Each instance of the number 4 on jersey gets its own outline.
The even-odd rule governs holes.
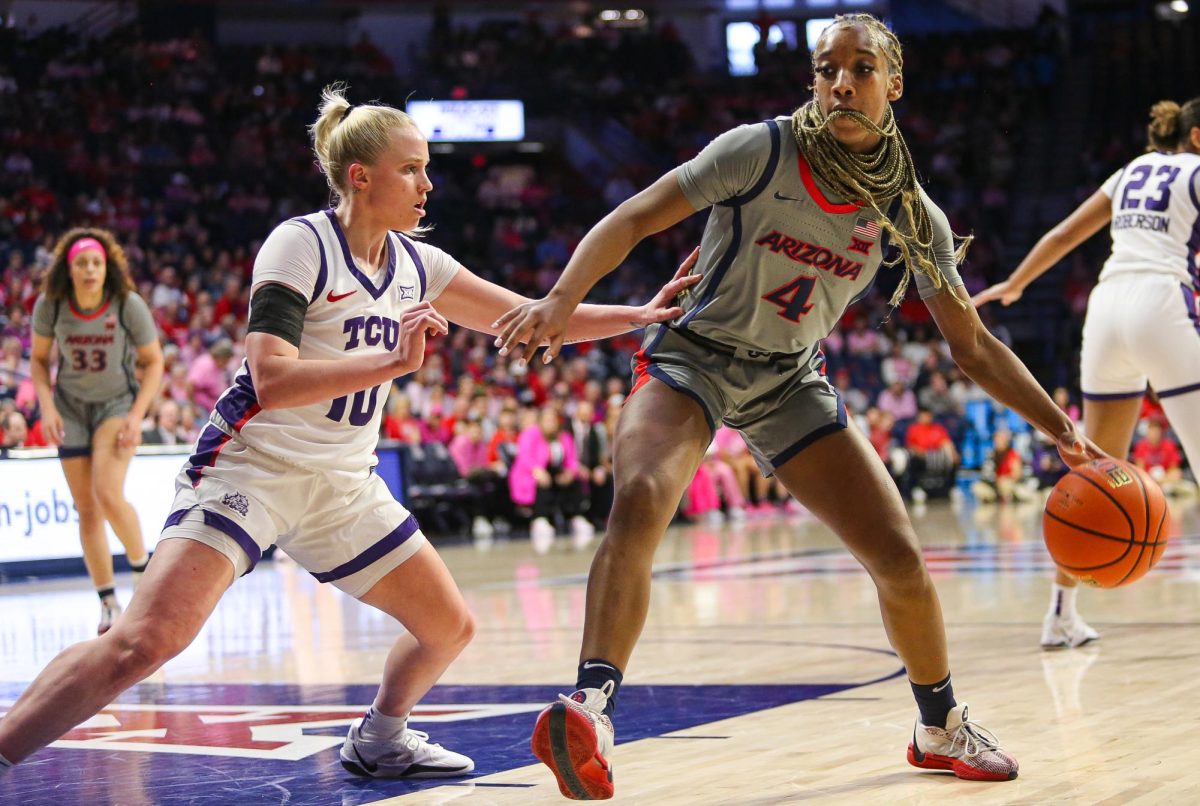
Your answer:
[[[809,300],[816,283],[816,277],[810,276],[799,276],[786,284],[763,296],[763,299],[782,308],[776,313],[790,321],[799,323],[801,317],[811,311],[812,305]]]

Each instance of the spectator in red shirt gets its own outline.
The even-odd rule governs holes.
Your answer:
[[[384,438],[398,440],[411,445],[420,445],[423,440],[423,428],[421,422],[412,415],[410,399],[404,394],[394,394],[389,397],[388,404],[388,411],[382,423],[382,433]]]
[[[910,455],[909,468],[901,484],[902,493],[906,487],[913,501],[919,503],[931,495],[937,497],[948,495],[954,482],[958,461],[958,452],[947,430],[933,419],[930,409],[920,408],[914,422],[909,425],[905,433],[905,445]]]
[[[1184,478],[1182,467],[1182,455],[1177,443],[1164,433],[1162,422],[1153,419],[1148,421],[1144,437],[1135,444],[1132,456],[1134,463],[1149,474],[1163,489],[1169,495],[1187,494],[1195,491],[1195,485]]]
[[[993,434],[993,448],[981,471],[980,479],[972,485],[972,490],[979,501],[987,503],[994,502],[998,499],[1002,504],[1013,500],[1024,501],[1031,497],[1032,491],[1025,481],[1026,469],[1024,459],[1012,444],[1012,435],[1008,430],[1000,429]]]

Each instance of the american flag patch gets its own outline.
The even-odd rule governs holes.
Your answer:
[[[861,216],[857,218],[856,223],[853,229],[853,233],[864,238],[877,239],[880,233],[880,227],[877,221]]]

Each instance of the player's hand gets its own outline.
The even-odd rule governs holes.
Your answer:
[[[42,412],[42,433],[46,440],[49,446],[53,447],[61,445],[65,438],[65,427],[61,416],[57,410],[51,407]]]
[[[1060,455],[1067,467],[1075,467],[1097,459],[1112,458],[1079,431],[1076,427],[1072,426],[1070,430],[1059,436],[1056,440],[1056,445]]]
[[[426,336],[448,333],[448,321],[434,309],[431,303],[426,301],[414,306],[401,315],[399,342],[395,356],[397,375],[404,375],[415,371],[422,365],[425,355]]]
[[[991,301],[999,300],[1005,306],[1011,305],[1020,299],[1023,294],[1023,289],[1016,286],[1013,282],[1007,280],[996,284],[973,296],[971,300],[976,309]]]
[[[116,440],[118,448],[127,449],[132,449],[140,445],[142,440],[141,425],[142,417],[136,417],[131,414],[124,418],[116,436]]]
[[[698,260],[700,248],[696,247],[681,264],[672,279],[660,289],[658,293],[649,302],[637,309],[637,316],[635,320],[640,326],[644,326],[677,318],[684,313],[683,308],[675,304],[676,297],[698,283],[703,279],[702,275],[689,275]]]
[[[547,362],[559,353],[565,339],[567,322],[577,306],[565,298],[548,295],[543,298],[518,305],[503,315],[492,325],[499,330],[495,343],[501,355],[512,354],[521,361],[528,361],[543,343],[548,343],[545,360]]]

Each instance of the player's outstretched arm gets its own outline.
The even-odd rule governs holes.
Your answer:
[[[952,357],[961,369],[993,398],[1011,408],[1049,437],[1054,439],[1065,462],[1071,467],[1107,455],[1079,432],[1071,418],[1055,404],[1020,360],[983,325],[974,307],[962,305],[950,295],[965,299],[967,295],[963,286],[950,290],[945,290],[925,300],[939,329],[949,345]]]
[[[582,304],[569,315],[564,342],[575,342],[607,338],[658,322],[667,321],[682,315],[683,309],[674,303],[678,295],[703,279],[698,275],[689,275],[699,256],[698,247],[682,263],[675,274],[650,301],[640,306],[598,305]],[[508,311],[531,301],[523,296],[481,278],[468,271],[460,270],[436,301],[435,306],[451,322],[483,333],[498,334],[501,330],[497,323]],[[547,362],[553,357],[547,350]],[[507,354],[507,349],[501,349],[501,354]]]
[[[1098,189],[1071,214],[1043,236],[1007,279],[984,290],[973,297],[972,302],[977,307],[997,299],[1006,307],[1020,299],[1025,288],[1111,220],[1111,199]]]
[[[568,320],[596,282],[619,265],[637,243],[646,237],[672,226],[696,211],[680,187],[674,170],[638,194],[622,203],[589,231],[572,256],[565,270],[549,293],[544,298],[517,305],[495,321],[500,333],[498,346],[504,351],[512,351],[527,360],[541,344],[548,344],[547,357],[556,356],[567,338]]]

